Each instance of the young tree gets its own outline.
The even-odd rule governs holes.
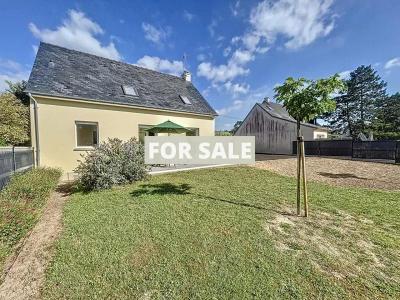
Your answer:
[[[13,94],[9,93],[0,94],[0,139],[4,144],[9,145],[16,145],[21,144],[29,140],[29,134],[28,136],[29,128],[29,115],[28,108],[22,104]]]
[[[26,81],[22,80],[23,81],[13,83],[13,82],[6,80],[6,82],[8,85],[9,86],[7,90],[6,91],[14,95],[18,99],[26,106],[29,106],[30,102],[30,99],[28,95],[25,91],[27,83]]]
[[[303,173],[303,186],[304,194],[305,216],[308,216],[307,191],[306,185],[305,170],[304,142],[301,133],[301,122],[307,122],[317,117],[334,110],[335,108],[335,102],[333,98],[333,94],[340,93],[345,91],[345,86],[338,74],[328,78],[316,80],[310,80],[303,78],[297,79],[287,78],[283,85],[278,86],[274,89],[276,94],[275,97],[279,103],[281,101],[288,112],[297,122],[298,149],[297,180],[297,213],[300,214],[300,185],[301,169]]]
[[[372,67],[362,65],[352,72],[350,74],[350,78],[346,80],[347,94],[337,97],[336,100],[337,107],[335,112],[329,116],[329,120],[331,128],[334,131],[341,134],[346,133],[353,137],[357,137],[359,133],[365,133],[368,131],[372,130],[372,123],[374,119],[378,104],[386,98],[386,84]]]

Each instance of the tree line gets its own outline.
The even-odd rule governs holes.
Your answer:
[[[334,112],[323,116],[323,119],[328,122],[329,126],[333,133],[358,138],[360,134],[371,136],[372,134],[375,139],[400,139],[400,93],[396,93],[392,95],[388,95],[386,89],[387,84],[370,65],[366,66],[362,65],[351,72],[349,78],[343,80],[348,90],[335,98],[336,104],[336,108]]]
[[[392,95],[388,95],[386,90],[387,84],[371,66],[362,65],[350,73],[349,77],[343,80],[345,87],[344,92],[334,97],[336,107],[332,112],[317,117],[325,121],[326,126],[330,129],[333,136],[359,138],[361,134],[378,139],[385,140],[389,139],[396,140],[400,140],[400,93],[398,92]],[[243,121],[237,121],[230,132],[234,134]],[[307,122],[311,122],[315,120],[307,120]]]

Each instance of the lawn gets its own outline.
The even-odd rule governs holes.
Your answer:
[[[48,270],[43,295],[45,299],[231,299],[264,299],[268,298],[291,299],[338,298],[359,299],[400,298],[400,222],[399,217],[400,193],[335,187],[313,182],[309,186],[311,218],[293,216],[295,205],[295,179],[274,174],[268,171],[249,167],[230,167],[216,169],[206,169],[155,176],[146,181],[102,192],[72,194],[64,210],[64,232],[56,247],[55,257]]]

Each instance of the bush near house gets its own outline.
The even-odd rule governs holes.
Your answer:
[[[48,197],[55,188],[61,175],[61,171],[57,169],[43,168],[38,168],[26,172],[14,175],[9,183],[0,193],[0,267],[2,267],[6,258],[12,251],[15,245],[31,230],[38,220]]]
[[[79,177],[78,183],[81,188],[86,191],[107,189],[115,185],[130,183],[140,180],[145,179],[147,175],[147,168],[144,162],[144,146],[134,138],[124,142],[120,139],[114,138],[102,143],[99,147],[83,156],[83,159],[75,170]]]

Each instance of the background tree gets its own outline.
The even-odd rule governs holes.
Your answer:
[[[335,102],[333,98],[333,93],[341,93],[345,91],[345,86],[338,74],[326,79],[310,80],[303,78],[297,79],[287,78],[283,85],[278,86],[274,89],[276,94],[275,97],[279,103],[281,101],[288,112],[297,122],[297,129],[298,143],[297,151],[298,155],[297,174],[297,213],[300,214],[300,185],[301,169],[303,174],[303,186],[304,196],[305,216],[308,216],[307,191],[306,185],[305,166],[304,141],[301,132],[301,122],[307,122],[328,112],[332,112],[335,108]]]
[[[16,145],[21,144],[29,140],[29,113],[28,108],[21,103],[13,94],[9,93],[2,93],[0,96],[0,140],[2,144],[9,145]]]
[[[232,132],[228,130],[216,130],[215,133],[216,136],[232,136]]]
[[[365,133],[373,129],[373,123],[378,104],[382,102],[386,97],[386,84],[372,67],[362,65],[352,72],[350,74],[350,78],[345,81],[347,88],[347,93],[336,98],[336,109],[334,113],[330,115],[329,120],[330,126],[333,131],[337,133],[344,134],[348,133],[352,137],[357,137],[359,133]]]
[[[374,133],[375,137],[379,139],[400,139],[400,92],[393,95],[385,98],[379,103],[373,123]]]
[[[18,99],[26,106],[29,106],[30,102],[30,99],[28,95],[25,91],[27,83],[26,81],[22,80],[23,81],[13,83],[13,82],[6,80],[6,82],[8,85],[9,86],[7,90],[6,91],[14,95]]]
[[[236,123],[234,125],[232,130],[231,131],[232,136],[234,133],[235,135],[235,133],[241,125],[243,122],[244,121],[236,121]]]

